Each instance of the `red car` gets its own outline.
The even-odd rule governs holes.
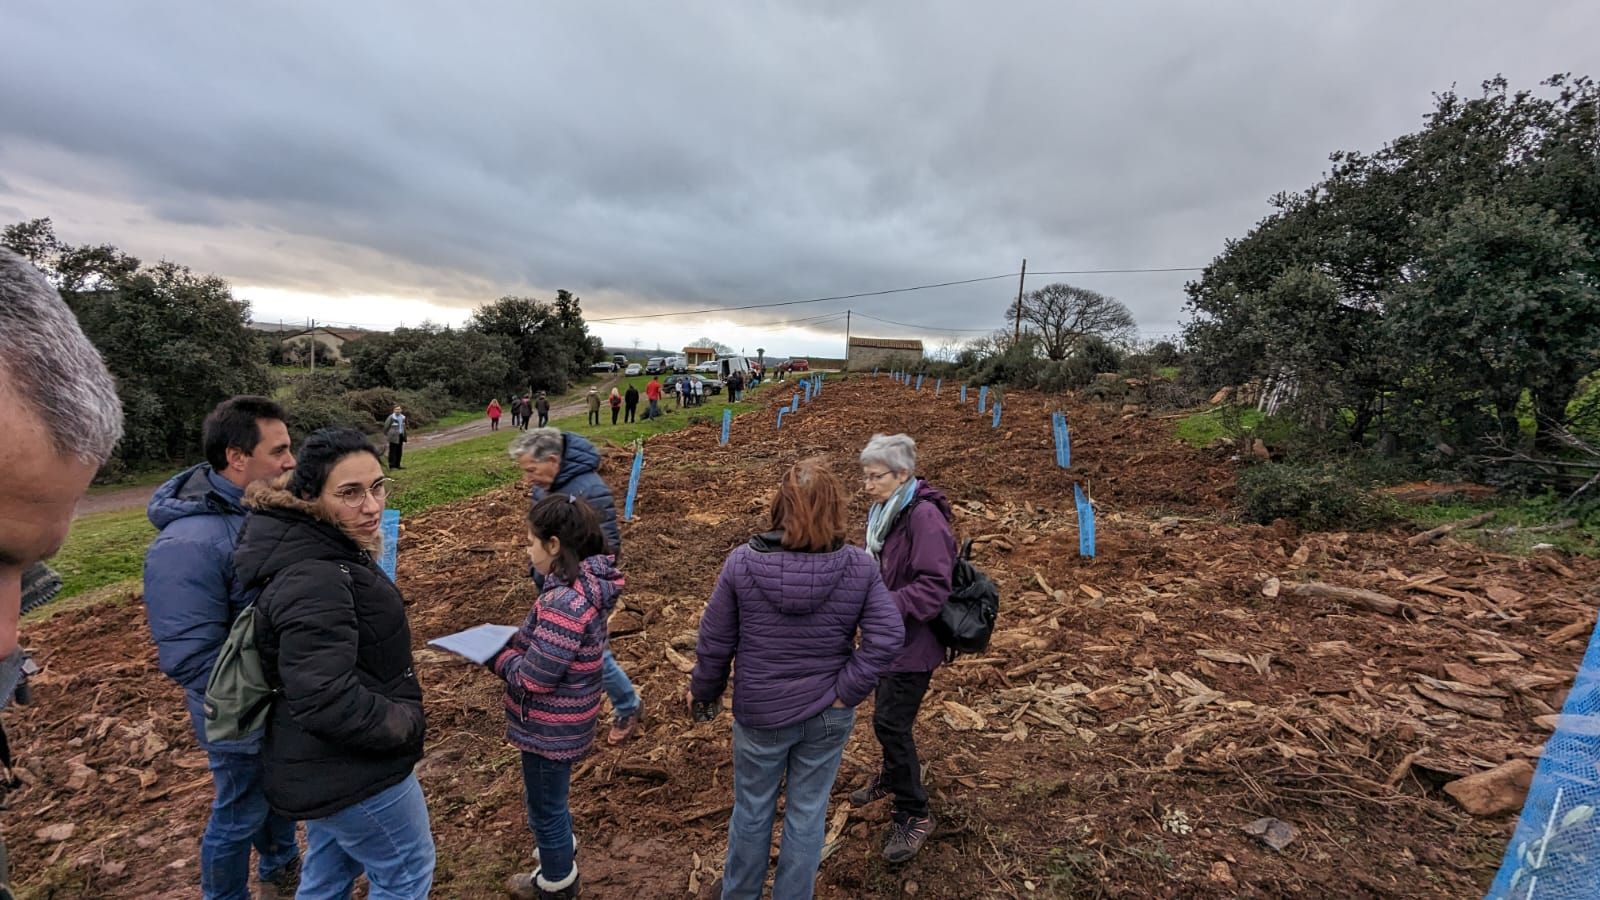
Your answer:
[[[809,371],[809,361],[805,359],[792,359],[785,363],[785,371],[801,372],[805,372]]]

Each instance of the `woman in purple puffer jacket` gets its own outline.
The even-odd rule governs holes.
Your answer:
[[[723,880],[724,898],[759,898],[766,877],[779,787],[786,779],[783,837],[772,891],[773,900],[804,900],[812,897],[825,834],[827,803],[854,720],[854,707],[867,697],[904,646],[902,618],[870,554],[845,543],[847,516],[843,486],[820,459],[806,459],[788,470],[771,508],[771,529],[729,554],[700,625],[695,668],[688,693],[691,705],[714,703],[723,695],[734,658],[739,662],[733,700],[734,803]]]
[[[866,532],[868,550],[880,561],[883,578],[904,621],[905,645],[876,689],[873,726],[884,754],[879,776],[849,797],[853,806],[861,806],[884,797],[893,797],[891,824],[882,854],[890,863],[903,863],[916,856],[936,826],[921,779],[921,766],[912,731],[934,669],[945,659],[945,651],[930,626],[952,593],[952,575],[957,553],[949,504],[943,493],[915,475],[916,445],[911,436],[877,434],[869,442],[860,455],[865,492],[872,501]]]

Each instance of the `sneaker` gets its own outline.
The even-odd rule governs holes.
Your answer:
[[[851,806],[857,808],[865,806],[878,800],[887,797],[890,793],[883,783],[880,775],[876,775],[866,786],[851,793],[848,798]]]
[[[892,823],[882,854],[888,862],[896,864],[907,862],[916,856],[935,828],[935,819],[930,815],[922,818],[913,818],[906,821]]]
[[[641,719],[641,712],[636,712],[629,715],[615,717],[607,737],[607,743],[614,746],[622,743],[635,735],[638,729]]]

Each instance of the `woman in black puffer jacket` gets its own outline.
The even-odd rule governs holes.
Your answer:
[[[296,471],[274,482],[253,484],[246,492],[248,515],[235,558],[237,579],[266,621],[257,638],[268,681],[280,690],[267,726],[263,750],[263,790],[275,813],[307,822],[307,841],[298,899],[347,897],[356,878],[365,871],[373,900],[425,899],[432,883],[435,855],[425,801],[413,769],[421,757],[425,727],[420,686],[412,668],[411,637],[400,592],[375,563],[381,549],[381,518],[388,487],[377,453],[358,431],[328,428],[311,435],[302,447]]]

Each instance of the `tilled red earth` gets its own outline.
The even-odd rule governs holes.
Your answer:
[[[624,526],[625,608],[613,617],[613,649],[646,699],[646,733],[621,749],[601,745],[576,771],[572,797],[586,897],[710,897],[720,868],[731,801],[728,717],[694,726],[679,708],[699,613],[726,552],[761,529],[777,477],[796,459],[823,454],[847,478],[871,433],[905,431],[919,439],[921,472],[953,497],[959,530],[1003,588],[1002,625],[989,652],[939,671],[917,727],[940,831],[915,862],[892,868],[878,857],[887,810],[848,811],[842,799],[876,768],[869,702],[862,706],[836,789],[819,897],[1454,897],[1481,896],[1495,870],[1515,814],[1474,819],[1440,790],[1449,780],[1517,758],[1536,759],[1546,732],[1535,720],[1556,710],[1577,665],[1595,607],[1596,561],[1552,555],[1511,558],[1452,541],[1409,547],[1406,533],[1311,534],[1236,524],[1228,514],[1232,467],[1175,443],[1162,423],[1060,398],[1011,392],[998,431],[969,406],[876,379],[830,383],[818,400],[773,429],[775,407],[736,419],[729,448],[705,425],[649,442],[636,522]],[[193,746],[179,691],[160,676],[138,603],[62,613],[26,635],[45,663],[34,705],[6,713],[26,784],[10,796],[3,825],[23,897],[196,897],[198,842],[210,796],[204,756]],[[488,673],[424,646],[426,639],[483,621],[519,623],[533,597],[524,579],[522,494],[510,489],[426,513],[407,523],[400,556],[431,726],[422,773],[439,850],[436,897],[489,898],[531,855],[516,752],[504,742],[498,686]],[[1295,594],[1307,582],[1371,589],[1405,603],[1399,616]],[[1083,482],[1098,506],[1098,557],[1079,557],[1072,483]],[[1066,409],[1074,436],[1072,471],[1055,468],[1048,413]],[[1276,852],[1242,830],[1268,815],[1294,826],[1295,840]],[[604,473],[621,499],[631,454],[612,451]]]

